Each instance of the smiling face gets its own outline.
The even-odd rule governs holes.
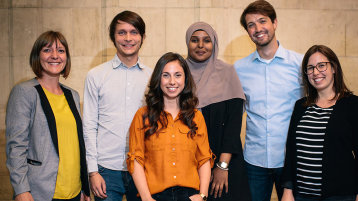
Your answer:
[[[193,33],[190,39],[188,48],[189,56],[193,59],[198,62],[203,62],[207,60],[212,54],[213,49],[213,45],[212,41],[210,37],[205,31],[199,30]]]
[[[258,13],[256,14],[247,14],[245,18],[246,19],[247,31],[251,39],[256,45],[257,46],[262,46],[260,47],[266,46],[272,42],[273,40],[275,43],[275,31],[277,26],[277,22],[276,18],[273,23],[270,18],[267,16]]]
[[[64,69],[65,68],[67,59],[66,50],[62,43],[58,40],[52,43],[52,45],[48,44],[48,45],[43,47],[40,52],[40,62],[42,69],[42,76],[44,76],[59,77]]]
[[[166,102],[172,100],[176,100],[178,99],[180,94],[183,90],[185,85],[185,74],[183,68],[180,64],[178,60],[167,63],[164,67],[161,76],[160,87],[163,92],[164,98],[164,102]]]
[[[327,71],[319,72],[315,67],[313,73],[312,73],[308,75],[307,74],[309,83],[315,88],[316,88],[317,92],[319,93],[326,90],[333,91],[334,83],[334,70],[331,64],[327,63]],[[322,62],[329,62],[329,61],[326,56],[319,52],[315,52],[317,53],[312,54],[309,59],[307,65],[309,67],[315,66],[319,63]]]
[[[118,56],[122,61],[124,57],[125,58],[132,57],[137,57],[142,43],[142,38],[139,32],[135,27],[128,23],[119,20],[115,30],[114,37]]]

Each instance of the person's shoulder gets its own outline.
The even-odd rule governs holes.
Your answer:
[[[303,59],[303,54],[297,52],[293,50],[285,49],[283,50],[287,53],[286,54],[287,59],[292,60],[298,61],[299,63],[300,65]]]
[[[34,78],[32,79],[21,82],[17,84],[13,87],[13,90],[19,90],[30,91],[31,89],[35,89],[34,87],[37,85],[39,85],[38,81]]]
[[[88,75],[89,76],[93,75],[97,75],[107,71],[113,68],[112,65],[112,60],[114,59],[110,60],[96,66],[89,70]]]
[[[252,62],[254,54],[256,53],[254,52],[249,55],[236,61],[234,64],[234,68],[236,69],[238,68],[248,66],[246,65],[250,62]]]
[[[145,73],[147,76],[151,76],[151,75],[153,71],[153,69],[140,62],[140,64],[139,62],[140,68],[144,74]]]

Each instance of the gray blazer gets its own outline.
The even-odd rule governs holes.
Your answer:
[[[55,118],[49,103],[40,85],[36,79],[32,79],[17,85],[12,89],[8,102],[6,113],[6,151],[7,159],[6,163],[9,170],[11,183],[14,189],[15,195],[25,192],[30,191],[35,201],[48,201],[52,200],[54,194],[56,183],[59,160],[57,134]],[[83,137],[81,118],[79,113],[80,109],[80,99],[78,93],[74,90],[61,84],[64,94],[77,123],[77,127],[80,151],[81,179],[83,192],[89,196],[89,189],[85,156],[85,147]]]

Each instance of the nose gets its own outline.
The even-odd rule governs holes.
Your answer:
[[[57,50],[53,50],[55,51],[52,51],[51,58],[53,59],[57,59],[58,58],[58,54]]]
[[[132,40],[131,39],[131,37],[130,33],[127,33],[125,36],[125,40],[128,41]]]
[[[313,74],[316,75],[320,73],[317,68],[318,67],[314,67],[313,70]]]
[[[169,84],[171,85],[175,85],[175,81],[174,77],[170,77]]]
[[[262,30],[262,26],[258,23],[256,24],[255,25],[255,30],[256,32],[260,32]]]
[[[198,45],[199,48],[202,48],[204,45],[204,41],[203,40],[199,40]]]

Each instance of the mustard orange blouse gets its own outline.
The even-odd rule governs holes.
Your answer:
[[[211,166],[213,166],[213,155],[210,149],[208,140],[206,124],[203,116],[200,111],[196,110],[194,120],[198,128],[196,135],[192,138],[187,135],[190,129],[177,118],[173,119],[170,113],[166,113],[168,121],[167,128],[163,129],[157,136],[157,133],[152,135],[146,140],[143,127],[143,121],[142,117],[147,111],[146,107],[142,107],[136,112],[130,128],[129,149],[127,164],[128,170],[132,175],[134,167],[134,159],[143,166],[150,193],[155,194],[161,192],[170,187],[176,186],[189,187],[199,190],[199,186],[200,182],[199,178],[198,169],[206,162],[210,160]]]

